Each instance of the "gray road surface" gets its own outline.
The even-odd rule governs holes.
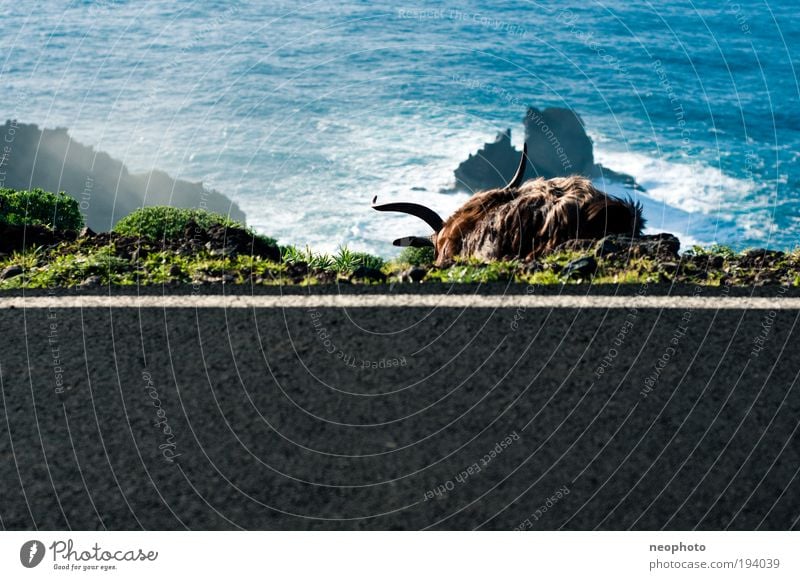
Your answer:
[[[314,295],[360,295],[366,303],[307,304],[225,307],[221,288],[202,289],[203,299],[186,288],[168,290],[203,308],[151,304],[138,309],[121,298],[82,307],[73,291],[34,309],[6,301],[0,311],[2,410],[0,421],[0,523],[4,529],[640,529],[792,529],[800,517],[800,408],[797,292],[758,288],[759,303],[726,304],[727,299],[750,296],[752,290],[671,289],[673,294],[711,301],[640,302],[667,290],[656,288],[594,289],[599,302],[551,301],[560,290],[513,288],[518,295],[551,295],[550,302],[514,298],[470,306],[469,295],[500,296],[509,290],[495,286],[443,289],[458,297],[449,305],[370,305],[368,294],[388,292],[380,289],[313,289]],[[431,288],[405,288],[401,291],[431,295]],[[603,301],[610,292],[624,297]]]

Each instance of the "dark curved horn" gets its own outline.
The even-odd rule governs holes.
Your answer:
[[[515,189],[519,187],[523,182],[525,170],[527,165],[527,143],[523,143],[523,151],[519,165],[517,170],[512,180],[502,189]]]
[[[424,220],[436,233],[441,230],[443,223],[442,218],[435,212],[429,208],[416,203],[402,202],[390,203],[379,205],[374,205],[378,196],[374,196],[372,208],[378,211],[392,211],[409,214]]]
[[[394,246],[403,247],[435,247],[431,239],[430,238],[414,236],[408,236],[400,238],[394,240],[393,243]]]

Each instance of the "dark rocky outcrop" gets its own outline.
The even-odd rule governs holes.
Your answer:
[[[582,120],[574,111],[563,108],[547,108],[543,111],[531,106],[527,111],[523,121],[525,128],[525,140],[528,146],[529,164],[526,173],[529,177],[538,176],[546,178],[579,174],[587,177],[591,176],[594,168],[593,145],[585,130]]]
[[[632,176],[610,169],[594,163],[593,144],[579,115],[570,109],[553,107],[542,110],[530,106],[523,119],[529,161],[526,171],[526,178],[542,177],[549,178],[576,175],[622,182],[633,188],[641,189]],[[513,176],[517,168],[521,152],[511,145],[511,129],[498,133],[494,142],[485,144],[480,150],[461,163],[455,171],[455,189],[475,192],[504,186]]]
[[[456,188],[474,192],[503,186],[511,180],[518,166],[521,153],[511,145],[511,129],[498,133],[494,142],[485,144],[476,154],[471,154],[468,159],[461,163],[455,171]]]
[[[76,236],[76,232],[56,232],[42,225],[32,225],[26,226],[20,225],[4,224],[0,223],[0,255],[10,254],[16,251],[21,251],[26,248],[33,248],[38,246],[42,246],[46,247],[54,245],[62,241],[74,240]]]
[[[629,259],[643,257],[664,260],[675,260],[679,259],[680,241],[675,235],[667,233],[661,233],[650,235],[643,235],[635,238],[623,235],[609,235],[599,240],[593,239],[572,239],[555,248],[555,252],[567,251],[578,252],[591,252],[599,258],[625,258]]]
[[[670,259],[677,259],[680,248],[680,240],[675,236],[668,233],[660,233],[652,235],[645,235],[635,238],[615,235],[606,237],[596,242],[595,251],[596,256],[607,257],[613,255],[624,255],[632,258],[643,257]]]
[[[175,207],[202,208],[231,217],[244,223],[245,216],[238,206],[221,193],[204,188],[202,184],[174,179],[162,171],[139,174],[131,174],[122,162],[73,140],[64,128],[40,130],[36,125],[7,121],[0,129],[0,187],[18,189],[41,188],[48,191],[64,191],[77,200],[88,226],[96,231],[108,231],[120,218],[145,205],[170,205]]]
[[[278,246],[262,237],[255,235],[245,229],[216,224],[204,229],[192,221],[185,226],[183,240],[177,243],[175,249],[186,252],[194,252],[202,248],[208,249],[213,255],[235,256],[240,255],[253,255],[269,259],[276,262],[280,261],[281,256]]]
[[[46,248],[53,247],[62,242],[77,241],[81,248],[98,248],[112,245],[118,257],[134,261],[154,251],[172,251],[180,255],[193,255],[206,250],[210,255],[234,257],[238,255],[252,255],[279,262],[281,258],[279,247],[268,239],[255,235],[247,229],[216,224],[204,229],[189,221],[185,228],[184,235],[178,239],[153,241],[133,236],[128,236],[113,232],[94,233],[89,230],[80,233],[72,232],[55,232],[43,226],[23,226],[0,224],[0,256],[31,249],[40,246]]]

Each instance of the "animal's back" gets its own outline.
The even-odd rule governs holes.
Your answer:
[[[468,255],[484,260],[507,258],[531,258],[581,234],[581,219],[583,211],[593,203],[615,203],[606,194],[594,187],[590,180],[580,176],[546,179],[540,178],[528,181],[515,189],[496,189],[478,194],[469,200],[446,221],[438,235],[439,261],[443,264],[458,255]]]

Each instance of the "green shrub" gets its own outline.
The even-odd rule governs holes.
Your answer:
[[[199,227],[204,229],[216,224],[220,224],[226,227],[233,227],[247,229],[244,225],[225,216],[200,209],[191,209],[166,206],[151,206],[138,209],[122,219],[114,226],[113,231],[122,235],[144,238],[153,241],[174,241],[183,237],[186,225],[193,220]]]
[[[401,263],[406,263],[413,266],[430,266],[434,261],[434,249],[431,247],[405,247],[396,260]]]
[[[386,263],[384,259],[378,256],[363,252],[355,252],[355,261],[357,266],[362,266],[376,270],[380,270],[384,267]]]
[[[56,194],[39,189],[18,191],[11,189],[0,189],[0,223],[16,225],[42,225],[54,230],[79,230],[83,225],[83,218],[79,210],[78,202],[63,192]]]

